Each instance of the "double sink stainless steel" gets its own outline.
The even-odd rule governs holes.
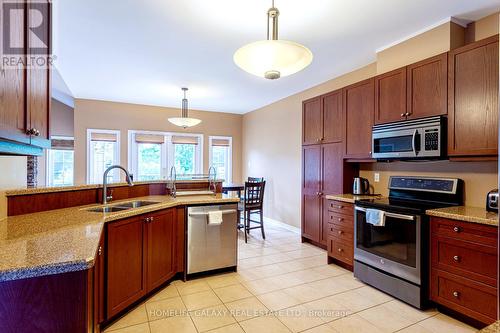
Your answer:
[[[109,206],[96,207],[87,209],[86,210],[90,212],[95,212],[104,213],[117,212],[147,206],[157,204],[161,202],[148,201],[144,201],[138,200],[140,201],[133,201],[129,202],[119,203],[115,205]]]

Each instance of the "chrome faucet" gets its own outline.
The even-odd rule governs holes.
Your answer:
[[[106,204],[113,199],[112,195],[108,196],[107,193],[108,191],[107,186],[108,188],[107,177],[109,172],[114,169],[120,169],[124,171],[126,176],[126,180],[129,186],[133,186],[134,185],[132,181],[131,177],[128,171],[123,167],[119,165],[115,165],[108,167],[104,173],[103,178],[103,187],[102,202],[104,205]]]

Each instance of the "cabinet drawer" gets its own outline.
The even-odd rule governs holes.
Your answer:
[[[476,244],[469,242],[457,240],[450,238],[433,235],[431,242],[432,248],[431,252],[432,266],[455,274],[494,286],[496,286],[497,278],[497,250],[493,247]]]
[[[431,219],[431,229],[432,233],[441,236],[449,237],[455,239],[472,242],[483,245],[490,246],[497,248],[497,227],[490,226],[473,223],[459,221],[441,218],[433,217]]]
[[[328,254],[332,257],[351,265],[353,264],[353,244],[351,243],[345,242],[333,237],[329,236],[328,239]]]
[[[495,288],[449,273],[439,270],[433,269],[431,275],[431,293],[432,299],[438,303],[478,320],[487,324],[495,321],[497,309],[496,290]]]
[[[353,243],[353,230],[354,229],[343,226],[329,223],[328,226],[328,231],[330,236],[332,237],[350,244]]]
[[[328,210],[330,211],[339,213],[350,216],[353,216],[354,212],[354,205],[352,204],[339,201],[330,200],[328,203]]]
[[[339,225],[347,227],[353,229],[354,227],[354,218],[353,216],[345,215],[330,211],[328,211],[328,221],[326,222]]]

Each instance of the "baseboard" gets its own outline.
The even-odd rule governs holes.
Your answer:
[[[285,223],[272,219],[268,217],[264,217],[264,222],[270,224],[280,227],[295,233],[299,235],[301,234],[300,228],[295,227]]]

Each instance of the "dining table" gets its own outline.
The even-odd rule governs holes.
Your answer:
[[[238,183],[223,183],[222,188],[223,193],[233,192],[237,192],[239,198],[240,197],[241,199],[241,193],[244,189],[244,184]]]

